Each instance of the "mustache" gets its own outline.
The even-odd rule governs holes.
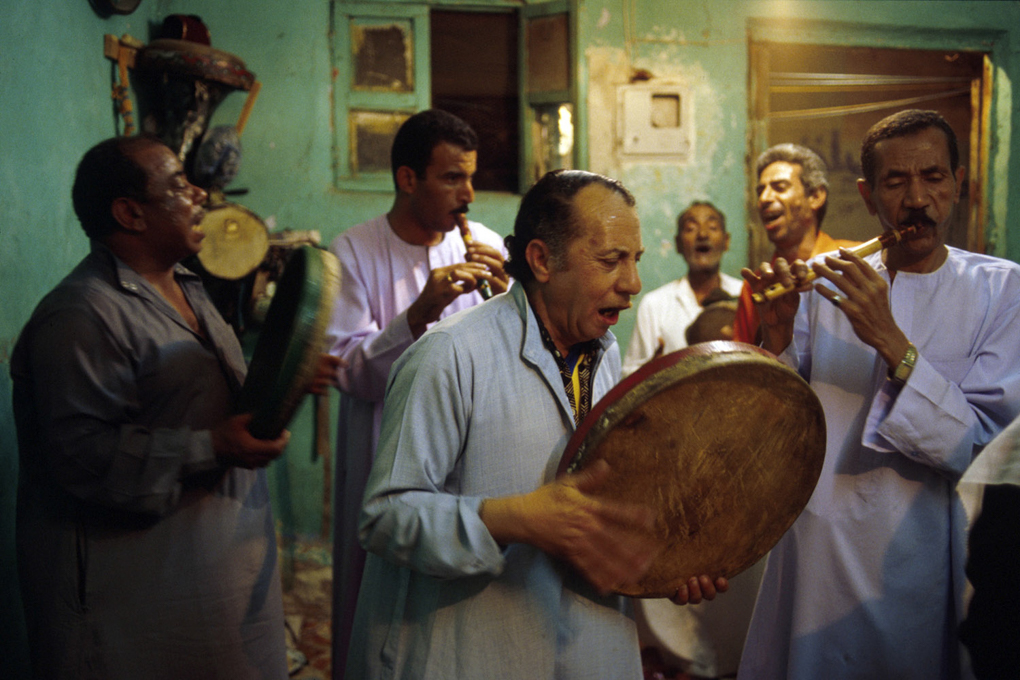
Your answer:
[[[930,227],[934,228],[936,225],[935,221],[927,215],[926,211],[922,209],[910,210],[905,217],[899,222],[898,226],[902,228],[910,226],[916,226],[919,228],[926,227]]]
[[[467,205],[459,207],[452,211],[453,214],[467,214],[469,211],[469,207]]]

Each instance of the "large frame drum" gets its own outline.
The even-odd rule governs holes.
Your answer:
[[[821,471],[825,448],[825,422],[821,405],[810,386],[797,374],[762,349],[741,343],[722,341],[701,344],[655,359],[621,382],[596,404],[569,442],[560,466],[560,474],[580,469],[604,458],[614,472],[604,496],[613,500],[653,506],[657,513],[656,532],[664,551],[637,585],[619,592],[636,597],[672,597],[691,576],[732,577],[755,563],[772,548],[807,504]]]
[[[337,258],[327,251],[310,246],[301,246],[291,254],[268,309],[263,327],[258,337],[236,410],[241,413],[253,413],[249,429],[253,436],[263,439],[274,439],[280,435],[291,419],[314,378],[324,347],[326,330],[340,285],[340,267]]]

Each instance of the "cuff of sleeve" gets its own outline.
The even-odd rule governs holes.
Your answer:
[[[194,474],[215,469],[220,466],[213,447],[210,430],[190,431],[185,444],[182,465],[182,472],[186,475]]]
[[[882,452],[899,452],[912,459],[962,474],[970,462],[970,446],[964,446],[955,451],[947,440],[948,434],[956,429],[947,422],[954,420],[965,429],[965,424],[946,409],[950,383],[920,354],[907,382],[901,387],[891,380],[884,380],[873,401],[867,417],[862,438],[863,445]],[[921,414],[936,412],[949,420],[938,427],[932,427],[932,423]],[[917,424],[925,425],[923,431],[918,429]]]
[[[795,342],[791,341],[784,350],[777,358],[784,364],[793,369],[797,370],[799,366]]]
[[[472,567],[476,573],[489,573],[497,575],[503,571],[505,564],[505,556],[509,547],[499,545],[486,528],[480,517],[480,509],[484,499],[480,497],[462,497],[459,501],[461,509],[463,525],[472,533],[477,529],[477,535],[473,536],[471,542],[475,547],[476,562]]]

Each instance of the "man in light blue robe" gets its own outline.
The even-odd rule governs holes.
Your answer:
[[[807,378],[823,404],[828,430],[826,458],[819,482],[804,512],[770,554],[739,671],[741,679],[894,678],[933,680],[972,677],[956,633],[963,611],[966,517],[955,485],[976,455],[1020,410],[1020,267],[1011,262],[946,246],[945,238],[963,181],[954,132],[938,113],[912,110],[895,114],[872,127],[862,146],[861,196],[885,230],[908,229],[916,232],[886,250],[862,258],[846,250],[812,263],[812,270],[827,282],[805,285],[806,265],[782,261],[743,273],[755,292],[776,281],[797,285],[801,291],[761,305],[764,345]]]
[[[636,265],[643,250],[633,197],[617,181],[582,171],[557,171],[544,177],[523,199],[509,247],[508,271],[517,281],[508,294],[437,323],[397,361],[390,377],[377,456],[368,482],[360,526],[362,543],[368,552],[346,673],[357,678],[578,678],[640,678],[642,673],[635,627],[626,600],[609,592],[641,577],[656,551],[647,534],[652,518],[651,510],[600,501],[592,496],[608,480],[606,466],[553,480],[567,441],[590,407],[618,381],[620,355],[609,329],[641,288]],[[703,577],[678,585],[677,601],[699,601],[726,586]]]

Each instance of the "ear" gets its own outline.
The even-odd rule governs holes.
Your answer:
[[[396,172],[396,183],[399,191],[409,194],[414,193],[419,179],[413,169],[408,166],[400,166]]]
[[[964,180],[966,172],[965,167],[959,165],[955,173],[956,186],[954,200],[956,204],[959,200],[962,189],[962,184]]]
[[[877,210],[874,204],[872,193],[872,188],[868,182],[862,178],[857,179],[857,187],[867,207],[869,214],[873,216],[877,214]]]
[[[723,252],[729,251],[730,241],[730,233],[725,231],[724,236]]]
[[[808,196],[808,203],[812,210],[815,213],[827,202],[827,188],[820,186],[814,189]]]
[[[553,268],[550,249],[544,241],[537,239],[533,239],[527,245],[525,251],[525,258],[534,275],[536,281],[543,284],[549,281],[551,272]]]
[[[139,232],[144,230],[145,224],[143,214],[140,206],[137,201],[126,197],[119,197],[112,202],[111,207],[111,213],[115,220],[126,230],[134,232]]]

